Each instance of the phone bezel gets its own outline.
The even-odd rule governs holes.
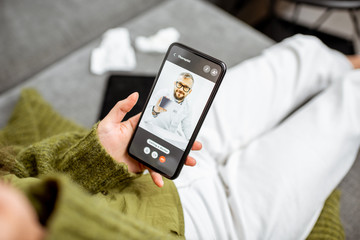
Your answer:
[[[170,45],[166,53],[155,79],[147,99],[143,107],[141,115],[138,123],[136,127],[129,143],[127,147],[127,151],[130,156],[139,162],[169,179],[174,179],[178,177],[195,140],[202,125],[209,110],[217,92],[224,77],[227,69],[226,64],[220,60],[210,56],[204,53],[187,46],[181,43],[175,42]],[[130,152],[130,147],[133,141],[135,135],[139,127],[139,123],[141,122],[144,112],[149,102],[159,78],[161,72],[162,72],[164,65],[168,58],[169,54],[173,46],[176,46],[184,50],[201,57],[220,66],[221,70],[219,76],[211,93],[207,101],[200,117],[198,121],[190,139],[182,156],[179,161],[179,163],[176,168],[173,175],[170,176],[143,160],[138,157],[134,155]]]

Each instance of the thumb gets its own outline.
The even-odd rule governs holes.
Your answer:
[[[161,188],[162,186],[163,188],[164,182],[161,175],[158,173],[150,169],[148,169],[150,174],[153,181],[157,186]]]
[[[123,119],[126,114],[133,108],[137,101],[139,97],[139,94],[136,92],[134,92],[125,99],[118,102],[117,103],[111,110],[107,115],[104,120],[109,121],[115,123],[120,123]]]

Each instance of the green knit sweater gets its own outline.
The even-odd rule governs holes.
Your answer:
[[[22,92],[20,99],[7,126],[0,133],[0,175],[25,193],[36,210],[40,221],[47,229],[47,239],[161,239],[184,238],[184,226],[182,209],[175,185],[170,181],[166,179],[163,188],[156,187],[148,174],[138,175],[129,173],[126,165],[117,163],[108,155],[99,142],[96,132],[97,124],[90,130],[85,129],[57,114],[41,97],[35,90],[27,89]],[[335,191],[328,199],[318,220],[308,239],[344,239],[344,233],[339,217],[339,192]]]
[[[184,228],[182,208],[175,186],[171,181],[165,181],[163,188],[159,188],[153,183],[149,174],[139,175],[129,173],[126,165],[117,163],[108,155],[99,142],[96,131],[97,124],[91,130],[87,130],[63,118],[58,114],[33,90],[26,90],[22,92],[21,97],[8,124],[0,133],[0,162],[3,178],[10,181],[13,185],[26,193],[38,213],[40,222],[48,228],[48,239],[167,239],[184,237]]]

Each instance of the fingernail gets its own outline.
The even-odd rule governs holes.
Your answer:
[[[138,92],[133,92],[133,93],[129,95],[129,97],[133,96],[138,95]]]

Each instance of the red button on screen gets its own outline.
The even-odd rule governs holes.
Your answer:
[[[163,156],[160,156],[159,161],[162,163],[164,163],[166,160],[167,159]]]

